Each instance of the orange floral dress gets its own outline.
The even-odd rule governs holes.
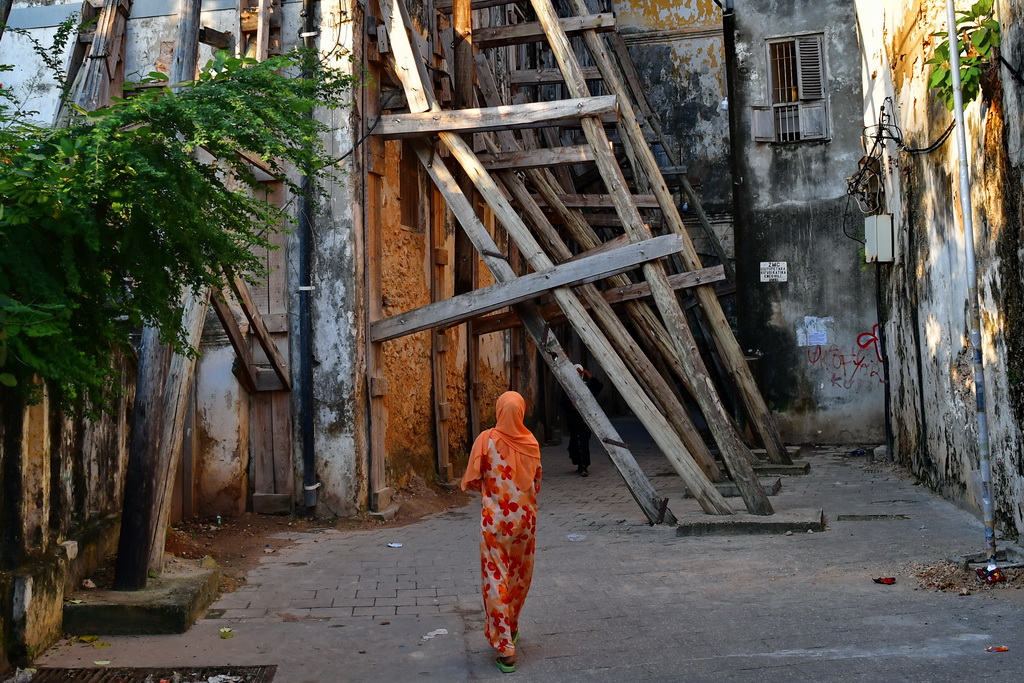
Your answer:
[[[513,470],[490,438],[480,468],[480,479],[468,483],[468,487],[482,492],[480,548],[483,598],[486,620],[485,636],[501,657],[514,656],[516,649],[511,636],[518,631],[519,615],[528,593],[533,575],[537,516],[536,496],[540,489],[541,467],[537,465],[532,485],[526,490],[518,489],[513,476]]]

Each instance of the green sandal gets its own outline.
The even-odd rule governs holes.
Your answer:
[[[508,664],[504,663],[500,657],[495,660],[496,667],[502,672],[505,673],[512,673],[516,671],[516,667],[515,664]]]

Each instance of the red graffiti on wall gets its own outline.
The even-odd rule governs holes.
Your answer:
[[[857,339],[858,348],[865,349],[870,347],[874,350],[876,358],[880,364],[883,360],[880,350],[878,331],[879,325],[875,324],[870,332],[861,333]]]
[[[856,347],[848,351],[836,345],[807,347],[807,358],[811,366],[819,368],[830,374],[831,386],[847,389],[884,382],[881,356],[879,352],[877,332],[878,328],[876,324],[872,331],[858,335]],[[870,347],[874,352],[867,351]]]

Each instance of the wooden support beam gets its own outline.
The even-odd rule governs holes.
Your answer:
[[[662,521],[671,524],[677,520],[670,511],[661,509],[662,500],[637,464],[595,399],[575,370],[572,362],[565,353],[552,330],[546,325],[533,304],[524,302],[516,305],[517,314],[523,319],[524,327],[537,344],[543,358],[589,424],[594,434],[617,468],[634,498],[652,524]],[[416,143],[421,160],[462,225],[472,236],[497,281],[506,281],[516,277],[508,263],[502,259],[485,254],[497,253],[497,247],[458,187],[448,169],[425,143]]]
[[[713,481],[718,481],[722,476],[707,446],[700,437],[687,409],[661,374],[628,332],[610,307],[603,301],[599,292],[590,284],[579,289],[584,304],[593,311],[616,350],[629,365],[649,392],[656,409],[667,418],[671,428],[704,473]],[[530,220],[549,253],[559,260],[570,260],[572,255],[560,236],[553,228],[519,178],[517,174],[501,173],[500,176]],[[559,198],[561,196],[550,170],[527,170],[527,177],[532,178],[551,204],[570,218],[579,219],[578,213],[563,206]],[[485,57],[477,54],[479,87],[486,103],[492,105],[498,103],[498,91],[493,81],[491,69]],[[518,143],[509,132],[501,132],[496,135],[505,149],[517,149]],[[605,248],[595,237],[586,244],[595,252]],[[667,451],[666,456],[685,480],[684,474],[674,461],[672,453]],[[523,144],[537,144],[531,135],[523,135]],[[594,233],[584,222],[580,224],[591,237]],[[612,280],[630,281],[624,276],[615,276]]]
[[[145,587],[150,571],[162,572],[165,535],[171,504],[171,495],[184,437],[184,424],[187,406],[195,373],[196,356],[172,353],[169,366],[165,360],[170,351],[168,346],[159,343],[159,331],[148,326],[144,331],[130,441],[129,462],[125,480],[125,491],[114,586],[116,590],[138,590]],[[201,338],[209,300],[209,290],[185,294],[183,321],[186,343],[193,348],[197,347]]]
[[[696,271],[677,274],[669,276],[670,285],[676,290],[693,287],[711,282],[724,281],[725,277],[720,265]],[[477,319],[474,325],[474,334],[482,335],[517,327],[522,324],[513,311],[490,314]],[[614,307],[625,302],[642,299],[650,296],[650,289],[645,281],[629,285],[624,285],[604,290],[601,293],[606,302]],[[556,304],[546,304],[539,307],[539,312],[548,324],[553,326],[566,322],[565,318]]]
[[[478,28],[473,31],[473,43],[478,49],[537,42],[542,42],[547,39],[543,27],[538,23],[531,22],[504,26]],[[576,35],[585,30],[615,31],[615,18],[613,13],[598,14],[564,18],[559,20],[560,27],[565,34]]]
[[[583,304],[590,309],[616,351],[635,374],[638,380],[648,392],[648,397],[665,418],[693,459],[707,477],[713,481],[719,481],[722,477],[707,446],[700,437],[687,409],[675,394],[672,388],[632,338],[610,306],[593,285],[584,285],[578,289]],[[518,176],[509,172],[503,172],[500,176],[502,181],[520,203],[547,249],[559,259],[566,259],[569,255],[569,250],[535,203],[533,203],[527,189]],[[669,454],[668,458],[671,463],[673,459]]]
[[[372,132],[374,136],[389,139],[428,136],[444,132],[476,133],[525,127],[547,126],[587,116],[608,115],[617,116],[618,105],[614,97],[601,96],[582,99],[562,100],[485,108],[396,114],[386,114]]]
[[[652,297],[669,333],[678,362],[692,378],[693,393],[733,475],[744,494],[744,501],[749,512],[756,514],[771,514],[773,510],[752,469],[743,444],[711,382],[698,351],[686,318],[667,280],[667,274],[660,263],[650,262],[643,267],[645,278],[651,287]],[[595,152],[595,159],[607,189],[615,201],[616,209],[632,242],[640,241],[650,234],[631,198],[625,178],[608,143],[608,139],[600,122],[589,117],[581,120],[585,137]],[[576,55],[560,25],[551,0],[531,0],[534,10],[548,37],[548,43],[564,76],[568,92],[577,97],[589,96],[589,91]],[[604,57],[599,36],[593,31],[586,31],[582,36],[598,65]],[[640,153],[640,148],[653,157],[645,141],[641,140],[634,145],[633,153]],[[571,4],[579,13],[584,0],[576,0]]]
[[[510,84],[518,86],[545,85],[563,83],[563,78],[561,72],[557,69],[522,69],[512,71],[510,75]],[[601,75],[596,67],[583,67],[583,75],[588,80],[601,80]]]
[[[593,154],[585,144],[576,146],[568,146],[555,149],[545,149],[528,152],[524,151],[512,152],[501,152],[494,154],[480,154],[479,158],[484,168],[490,171],[504,169],[522,170],[528,168],[544,168],[556,166],[570,165],[593,161]]]
[[[371,341],[386,341],[427,329],[449,327],[491,311],[535,298],[557,287],[574,286],[596,281],[634,268],[647,261],[668,256],[681,247],[680,238],[674,235],[653,238],[641,243],[626,245],[614,250],[567,262],[544,271],[531,273],[518,278],[479,289],[371,323],[370,334]]]
[[[652,434],[706,512],[717,514],[732,514],[732,509],[695,462],[666,419],[650,401],[617,354],[569,288],[554,289],[554,296],[593,355],[600,362],[620,393]],[[639,478],[633,475],[638,469],[632,457],[615,436],[613,428],[565,357],[553,349],[554,335],[546,328],[533,306],[518,304],[529,318],[523,320],[526,328],[545,352],[543,356],[624,477],[638,503],[652,521],[658,520],[664,508],[659,503],[657,512],[650,509],[650,483],[641,473]],[[470,147],[456,134],[441,131],[439,139],[462,166],[522,254],[536,271],[553,265],[491,177],[482,167]],[[455,191],[448,171],[429,145],[417,141],[416,152],[467,232],[496,279],[506,280],[516,276],[503,258],[490,255],[498,252],[461,191]],[[393,55],[408,98],[420,96],[427,109],[439,110],[423,76],[424,68],[408,37],[410,21],[402,0],[393,0],[381,8],[392,39]]]
[[[750,420],[763,442],[773,462],[786,465],[791,461],[773,418],[754,380],[740,347],[724,314],[714,289],[709,286],[694,289],[694,294],[702,306],[722,359],[744,402]],[[620,129],[634,144],[637,165],[636,172],[644,172],[653,192],[658,198],[662,213],[670,229],[677,234],[684,235],[689,246],[681,255],[685,267],[690,271],[701,267],[700,259],[689,238],[675,202],[665,183],[653,154],[647,144],[643,142],[643,132],[630,106],[624,106]],[[597,66],[601,70],[606,88],[628,99],[626,88],[606,51],[600,36],[589,31],[583,36]],[[574,53],[571,58],[575,65],[577,75],[569,92],[575,96],[585,96],[589,93],[579,73]],[[570,0],[570,5],[578,11],[585,11],[585,0]],[[531,0],[535,7],[542,5],[550,6],[550,0]],[[546,19],[549,30],[553,30],[553,21],[550,17]],[[565,70],[564,59],[560,59],[560,64]],[[596,126],[591,124],[590,131],[596,131]],[[597,143],[590,141],[592,146],[597,147]]]
[[[510,4],[519,0],[474,0],[471,5],[472,10],[478,10]],[[453,9],[454,0],[436,0],[435,5],[435,9],[439,12],[447,14],[452,13]]]
[[[252,298],[248,285],[243,279],[236,275],[228,278],[232,290],[236,295],[244,313],[250,324],[250,331],[258,341],[270,362],[271,366],[285,388],[291,388],[291,383],[288,367],[269,332],[255,303]]]
[[[212,298],[212,304],[219,320],[228,337],[230,343],[236,354],[236,360],[232,368],[233,373],[247,393],[254,393],[258,391],[255,364],[252,358],[250,349],[229,307],[222,297],[222,293],[217,293]]]
[[[230,50],[234,47],[234,35],[229,32],[222,32],[206,26],[202,26],[199,31],[199,42],[208,45],[217,49]]]
[[[612,195],[582,194],[562,194],[559,198],[566,207],[580,209],[615,209],[615,203]],[[632,202],[638,209],[658,209],[659,205],[654,195],[632,195]],[[547,205],[542,197],[537,197],[537,203],[543,207]]]
[[[441,482],[451,481],[454,475],[450,455],[449,421],[451,412],[447,387],[448,362],[451,340],[444,332],[438,331],[431,335],[431,366],[433,417],[435,432],[435,453],[436,471]],[[449,253],[447,247],[446,224],[448,217],[443,199],[436,190],[431,189],[429,237],[434,256],[430,269],[430,292],[432,301],[440,301],[449,295]]]

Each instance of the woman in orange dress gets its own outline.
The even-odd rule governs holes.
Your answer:
[[[498,654],[496,665],[505,673],[515,672],[516,648],[519,632],[519,615],[530,587],[534,564],[537,511],[536,496],[540,489],[541,471],[539,443],[523,423],[526,405],[522,395],[510,391],[501,395],[496,402],[496,427],[481,433],[474,443],[465,475],[462,480],[462,489],[480,490],[482,494],[480,549],[483,599],[486,617],[485,635]]]

